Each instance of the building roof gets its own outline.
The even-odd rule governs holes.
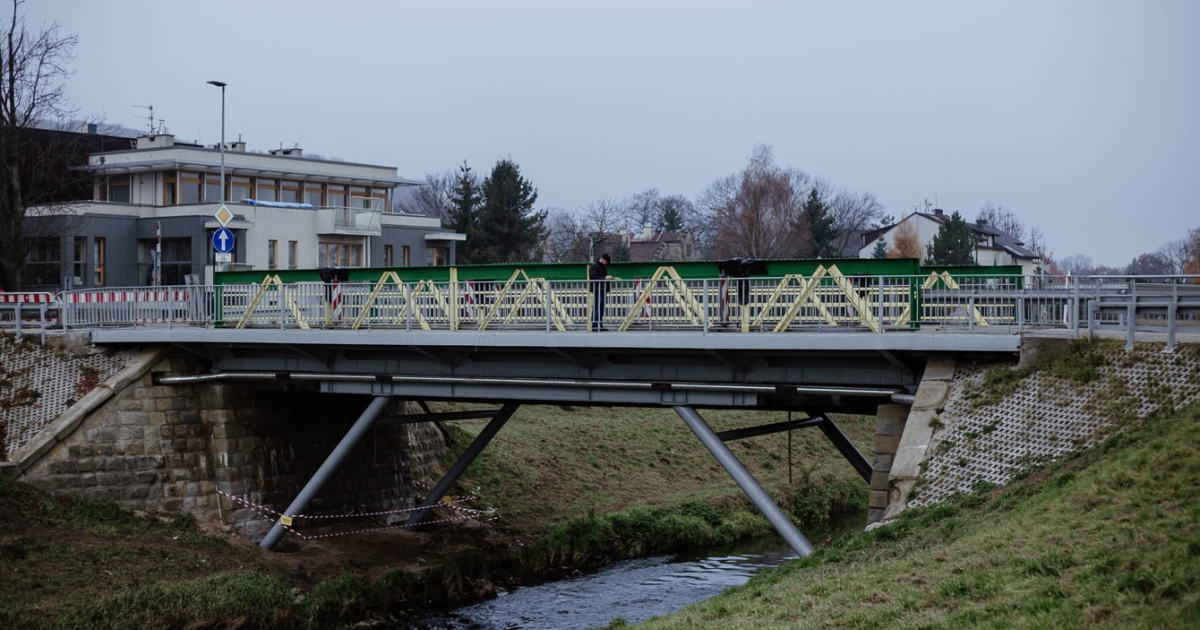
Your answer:
[[[680,231],[672,232],[655,232],[651,239],[645,239],[632,233],[623,234],[617,233],[604,233],[598,243],[612,247],[624,243],[627,238],[631,262],[645,262],[659,260],[663,260],[662,252],[665,247],[672,244],[681,244],[686,238],[688,233]]]
[[[996,247],[1006,251],[1015,257],[1021,258],[1038,259],[1040,255],[1025,247],[1023,242],[992,225],[982,225],[968,222],[967,225],[978,238],[982,237],[991,236]],[[944,224],[950,217],[944,214],[915,212],[940,224]]]
[[[990,236],[996,248],[1002,249],[1017,258],[1039,259],[1040,255],[1026,247],[1023,242],[994,226],[966,222],[967,225],[975,235],[977,239],[986,241],[986,237]],[[862,246],[870,244],[908,218],[908,217],[894,224],[862,232]],[[947,222],[951,216],[943,213],[936,213],[914,212],[908,216],[918,215],[941,225]]]

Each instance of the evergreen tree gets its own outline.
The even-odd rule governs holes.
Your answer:
[[[497,162],[489,176],[484,179],[482,187],[483,202],[479,215],[477,245],[472,251],[472,263],[534,262],[541,260],[544,242],[546,212],[532,210],[537,198],[537,191],[520,173],[518,165],[511,160],[505,159]]]
[[[622,243],[615,246],[611,252],[612,262],[617,263],[630,262],[631,252],[629,246]]]
[[[936,265],[953,265],[972,264],[974,260],[976,241],[974,234],[956,210],[950,217],[939,229],[932,242],[927,247],[927,261]]]
[[[834,217],[829,213],[827,205],[820,197],[815,186],[810,193],[802,208],[802,213],[808,225],[813,246],[812,255],[818,258],[837,257],[839,253],[834,244],[836,233],[834,225]]]
[[[464,160],[454,181],[449,197],[451,207],[449,213],[450,225],[455,231],[466,235],[467,239],[458,249],[457,261],[460,265],[478,261],[474,257],[477,250],[480,227],[481,192],[478,179]]]
[[[884,239],[881,237],[876,240],[876,245],[872,253],[872,259],[885,259],[889,257]]]
[[[667,232],[678,232],[683,230],[685,225],[685,218],[683,210],[683,203],[686,203],[686,199],[673,197],[669,197],[660,201],[661,211],[659,219],[659,224],[662,231]]]

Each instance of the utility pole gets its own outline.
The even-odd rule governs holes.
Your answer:
[[[221,192],[221,200],[223,204],[227,199],[227,193],[225,173],[225,97],[226,83],[214,80],[206,82],[207,83],[221,88],[221,129],[220,152],[220,170]]]

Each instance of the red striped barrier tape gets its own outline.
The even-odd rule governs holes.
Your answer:
[[[426,508],[418,507],[368,513],[340,515],[285,515],[266,506],[254,503],[217,489],[218,496],[223,496],[236,503],[244,506],[262,518],[277,523],[287,531],[304,540],[311,540],[338,537],[346,535],[412,527],[473,519],[483,522],[498,519],[494,508],[479,510],[464,508],[453,503],[440,503],[429,507],[447,507],[460,513],[460,516],[420,522],[416,524],[400,524],[349,531],[320,534],[303,534],[292,526],[294,519],[328,519],[354,517],[365,517],[415,512]]]

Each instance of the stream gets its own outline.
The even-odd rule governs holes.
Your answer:
[[[440,615],[433,615],[392,628],[398,630],[584,630],[605,626],[618,616],[631,624],[640,623],[654,616],[671,614],[690,604],[710,598],[731,587],[744,584],[761,569],[777,566],[797,556],[779,537],[771,537],[673,555],[663,555],[617,562],[591,573],[534,586],[522,587],[501,593],[495,598]],[[827,528],[806,533],[815,546],[819,546],[828,538],[838,538],[852,531],[863,531],[866,512],[837,519]]]

